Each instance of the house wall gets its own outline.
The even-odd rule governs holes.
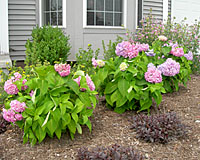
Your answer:
[[[102,58],[103,53],[102,44],[103,39],[107,45],[109,40],[115,41],[118,35],[124,37],[127,29],[117,28],[95,28],[97,27],[89,28],[83,27],[84,21],[83,14],[83,10],[85,0],[66,0],[66,28],[62,28],[66,35],[70,35],[70,42],[72,46],[71,53],[69,60],[75,60],[75,53],[78,53],[79,48],[87,48],[88,44],[92,44],[92,48],[95,49],[100,48],[100,54],[99,58]],[[9,39],[10,55],[12,60],[25,60],[25,44],[27,39],[31,38],[31,33],[33,28],[40,22],[39,13],[39,0],[8,0],[9,8],[8,6],[9,32]],[[133,32],[135,31],[137,24],[137,0],[126,0],[127,4],[126,13],[126,28]],[[163,0],[143,0],[143,17],[149,14],[151,7],[153,15],[157,17],[159,20],[163,20]]]
[[[72,53],[70,57],[71,60],[75,60],[75,53],[77,53],[80,47],[86,49],[88,45],[88,44],[92,44],[94,50],[95,49],[100,48],[101,50],[101,55],[98,57],[102,58],[103,49],[102,48],[102,40],[104,40],[106,45],[110,39],[111,40],[115,41],[117,37],[117,35],[124,36],[126,32],[126,29],[112,28],[104,29],[106,28],[83,28],[83,10],[84,2],[79,0],[75,0],[71,1],[67,1],[66,7],[67,9],[67,18],[66,16],[67,22],[67,26],[65,30],[67,35],[68,33],[70,36],[72,48],[71,51]],[[127,28],[129,28],[132,32],[136,27],[136,2],[137,1],[127,0],[127,10],[128,10],[126,18],[127,24]]]

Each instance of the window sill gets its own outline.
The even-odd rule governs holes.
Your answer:
[[[113,26],[85,26],[82,28],[87,29],[122,29],[123,30],[127,28],[124,27],[119,26],[121,27],[119,27],[115,26],[117,27]]]

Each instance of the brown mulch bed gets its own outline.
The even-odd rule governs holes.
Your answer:
[[[172,111],[176,112],[181,118],[185,124],[190,126],[189,136],[183,139],[172,141],[167,144],[160,144],[148,143],[137,139],[134,131],[130,129],[130,123],[129,121],[130,117],[136,114],[135,112],[127,112],[120,115],[106,108],[102,102],[97,107],[92,118],[93,130],[91,134],[85,126],[82,135],[77,134],[74,141],[71,140],[67,134],[61,136],[61,140],[47,138],[40,144],[32,147],[28,144],[23,145],[22,140],[23,132],[15,126],[11,126],[5,133],[0,135],[0,159],[4,159],[8,160],[13,159],[23,159],[27,160],[32,159],[39,159],[41,160],[46,159],[50,160],[51,159],[61,160],[66,159],[68,160],[75,159],[78,149],[83,146],[91,148],[98,146],[108,146],[117,143],[126,146],[132,146],[140,153],[145,155],[146,159],[157,160],[196,160],[200,159],[200,76],[193,75],[191,80],[188,84],[188,88],[180,87],[179,91],[172,94],[167,94],[163,95],[163,100],[158,111],[162,113]],[[153,115],[156,111],[152,111]]]

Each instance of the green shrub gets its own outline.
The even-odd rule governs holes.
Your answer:
[[[103,54],[104,58],[104,60],[107,60],[111,58],[115,58],[116,56],[115,49],[117,44],[121,42],[122,42],[123,38],[119,36],[117,36],[116,42],[112,42],[110,39],[109,44],[107,44],[107,50],[106,48],[104,40],[102,40],[102,44],[104,52]]]
[[[64,62],[66,61],[70,53],[70,49],[71,47],[69,43],[69,36],[65,36],[62,31],[62,30],[58,28],[54,28],[49,25],[50,26],[44,26],[40,28],[37,26],[32,32],[32,39],[27,41],[26,46],[26,63],[28,64],[32,64],[34,65],[39,62],[43,64],[46,61],[50,62],[50,64],[54,64],[55,61],[59,61]]]
[[[85,50],[81,48],[79,49],[79,53],[76,53],[76,62],[77,66],[76,66],[78,70],[80,69],[84,71],[89,74],[94,74],[94,69],[92,63],[92,58],[98,59],[97,58],[99,54],[99,50],[101,49],[97,49],[95,52],[92,48],[92,45],[90,44],[88,44],[87,50]]]

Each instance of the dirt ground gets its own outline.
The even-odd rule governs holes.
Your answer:
[[[145,154],[146,159],[153,160],[200,160],[200,76],[193,75],[191,80],[188,84],[188,88],[180,87],[179,91],[172,94],[167,94],[163,95],[163,100],[158,111],[162,113],[164,112],[173,111],[177,113],[186,125],[190,126],[189,136],[184,138],[184,139],[172,141],[167,144],[161,144],[147,143],[141,140],[136,139],[136,135],[134,131],[130,129],[130,117],[135,115],[135,112],[127,112],[120,115],[106,108],[103,102],[98,105],[91,120],[93,125],[93,129],[91,133],[89,131],[85,126],[84,130],[82,135],[77,134],[73,142],[67,134],[62,135],[61,140],[46,138],[42,143],[32,147],[28,144],[23,145],[22,140],[23,132],[15,126],[10,128],[4,133],[0,135],[0,159],[3,160],[21,159],[26,160],[32,159],[49,160],[53,159],[60,160],[66,159],[68,160],[75,159],[78,149],[83,146],[91,148],[98,146],[108,146],[117,143],[126,146],[132,146],[140,153]],[[152,111],[154,115],[156,111]]]

